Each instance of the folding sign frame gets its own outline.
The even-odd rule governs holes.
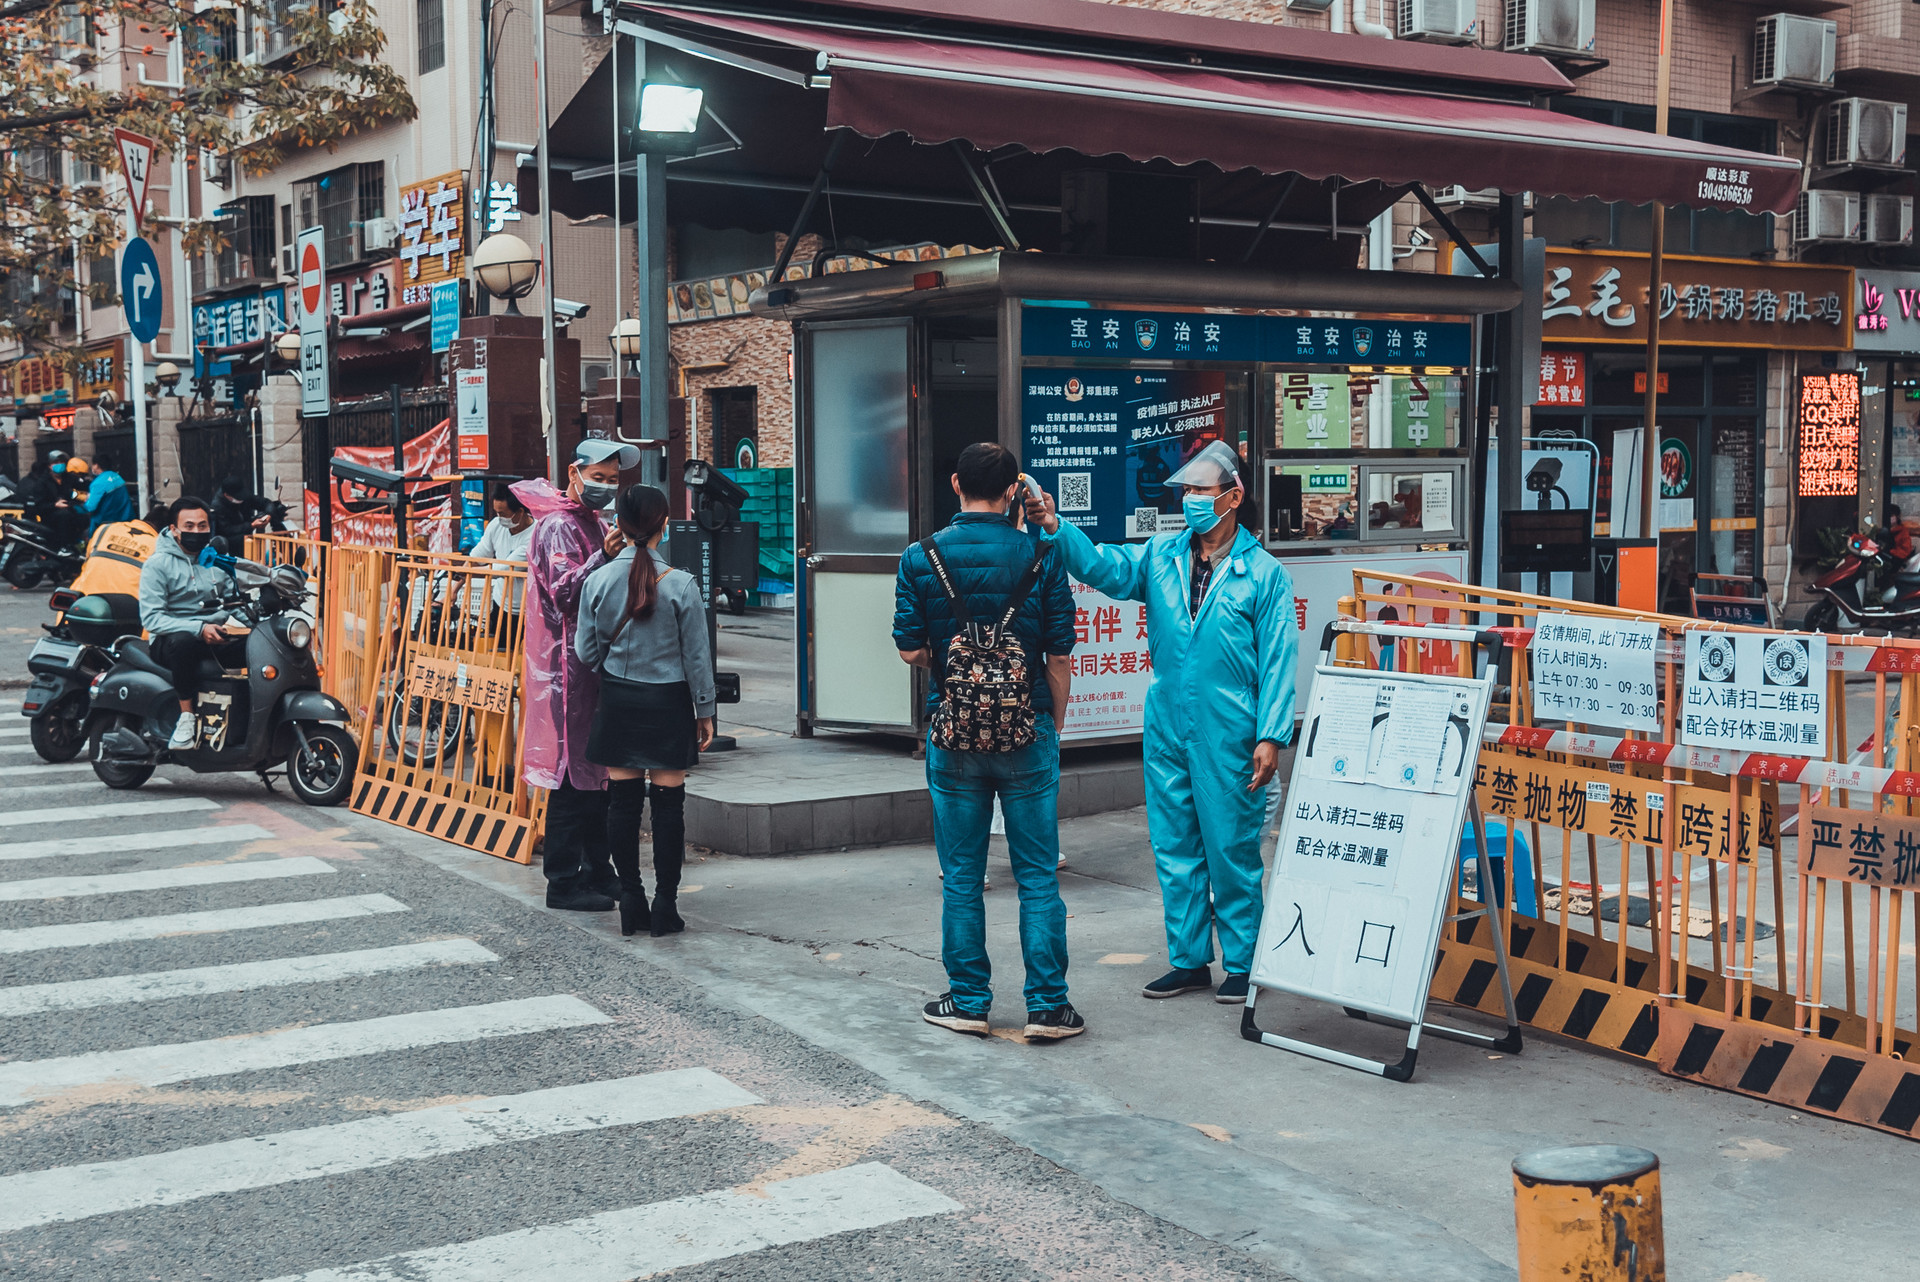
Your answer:
[[[1332,666],[1329,659],[1335,633],[1466,645],[1477,654],[1475,671],[1491,670],[1503,642],[1496,632],[1469,629],[1382,624],[1342,618],[1327,626],[1293,773],[1241,1030],[1245,1039],[1405,1082],[1412,1078],[1422,1031],[1510,1054],[1522,1051],[1522,1041],[1484,824],[1473,794],[1477,758],[1492,688],[1491,676],[1461,677]],[[1443,925],[1487,917],[1508,1026],[1502,1036],[1430,1022],[1425,1013]],[[1258,1028],[1255,1009],[1262,987],[1342,1006],[1353,1018],[1377,1020],[1408,1029],[1405,1055],[1396,1064],[1376,1061]],[[1447,915],[1458,885],[1458,851],[1463,824],[1471,815],[1482,904],[1472,911]],[[1432,788],[1414,786],[1419,771],[1411,736],[1392,724],[1394,705],[1420,704],[1422,722],[1431,727]],[[1314,838],[1331,824],[1346,824],[1359,840],[1343,843]],[[1403,950],[1389,969],[1395,933],[1417,942],[1416,961]],[[1336,699],[1370,705],[1373,715],[1333,706]],[[1321,932],[1319,951],[1310,946],[1309,929]]]

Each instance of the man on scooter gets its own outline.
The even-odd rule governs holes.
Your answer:
[[[141,624],[151,636],[150,651],[156,660],[168,668],[182,710],[166,747],[175,752],[192,748],[197,741],[198,725],[194,709],[199,687],[199,666],[204,659],[214,658],[224,667],[245,667],[245,635],[235,636],[221,626],[226,616],[219,603],[236,589],[233,577],[222,567],[201,561],[212,539],[211,516],[206,500],[182,495],[169,508],[170,524],[159,536],[140,573],[139,602]]]

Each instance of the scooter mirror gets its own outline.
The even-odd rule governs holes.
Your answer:
[[[290,564],[284,564],[274,567],[270,574],[271,584],[282,597],[292,599],[302,596],[306,591],[307,578],[303,570]]]

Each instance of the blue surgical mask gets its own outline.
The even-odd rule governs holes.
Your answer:
[[[1216,527],[1222,518],[1214,508],[1218,495],[1188,495],[1183,498],[1182,507],[1187,526],[1196,534],[1204,535]]]

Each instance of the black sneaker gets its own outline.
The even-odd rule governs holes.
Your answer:
[[[934,1001],[928,1002],[923,1009],[923,1017],[926,1022],[959,1032],[982,1036],[990,1034],[990,1026],[986,1012],[967,1012],[956,1007],[950,991]]]
[[[1056,1008],[1044,1010],[1029,1010],[1024,1033],[1029,1040],[1059,1040],[1079,1035],[1087,1030],[1082,1016],[1068,1003]]]
[[[1227,973],[1214,996],[1215,1001],[1222,1004],[1243,1004],[1247,999],[1249,988],[1249,977],[1244,974]]]
[[[617,908],[616,900],[606,895],[601,894],[587,886],[566,882],[548,883],[545,900],[546,907],[562,910],[589,912],[606,912]]]
[[[1151,999],[1165,999],[1192,992],[1213,988],[1210,967],[1203,966],[1198,968],[1177,968],[1143,987],[1142,995]]]

